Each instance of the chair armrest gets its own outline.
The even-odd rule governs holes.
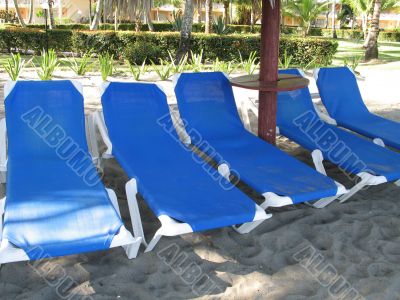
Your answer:
[[[0,120],[0,172],[6,172],[7,170],[7,137],[6,122],[5,118],[4,118]]]

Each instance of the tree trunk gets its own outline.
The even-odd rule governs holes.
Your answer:
[[[117,1],[114,13],[114,30],[117,31],[118,29],[118,12],[119,10],[118,3],[119,5],[118,1]]]
[[[368,39],[367,38],[368,32],[367,24],[368,26],[368,19],[367,15],[363,14],[362,15],[362,28],[364,36],[364,40]]]
[[[192,29],[193,19],[194,9],[194,5],[193,0],[186,0],[185,3],[185,8],[183,17],[183,21],[181,31],[180,44],[176,59],[177,63],[179,63],[184,56],[189,53],[190,49],[190,41]]]
[[[379,54],[378,49],[379,24],[380,19],[381,7],[381,0],[375,0],[372,18],[371,21],[371,27],[370,27],[367,39],[367,45],[365,55],[365,60],[368,61],[374,59],[378,59]]]
[[[258,0],[252,0],[251,7],[251,25],[253,28],[257,20],[256,19],[256,4],[257,6],[256,1]]]
[[[34,10],[34,0],[30,0],[30,8],[29,15],[28,24],[32,24],[33,20]]]
[[[335,27],[336,17],[336,1],[334,0],[332,2],[332,37],[333,39],[337,39],[336,26]]]
[[[197,0],[197,23],[201,23],[202,7],[202,1],[204,0]]]
[[[144,16],[145,22],[148,26],[149,30],[153,32],[154,31],[154,27],[152,23],[151,16],[151,2],[149,1],[144,0],[143,2],[144,8],[143,6],[144,12]]]
[[[206,0],[205,3],[206,14],[205,19],[205,33],[212,33],[212,15],[213,5],[212,0]]]
[[[6,17],[5,21],[6,23],[10,20],[8,18],[9,10],[9,5],[8,0],[5,0],[5,5]]]
[[[231,24],[230,23],[230,14],[229,12],[230,4],[229,0],[225,0],[224,3],[224,13],[225,17],[224,21],[225,25]]]
[[[17,0],[13,0],[14,4],[14,5],[16,12],[19,22],[22,27],[26,27],[26,25],[23,19],[19,9]]]
[[[92,23],[91,22],[90,30],[97,30],[98,28],[101,16],[101,14],[103,6],[103,0],[98,0],[97,3],[95,12]]]
[[[53,10],[53,2],[55,1],[51,0],[48,0],[48,5],[49,17],[50,21],[49,26],[50,29],[54,29],[55,27],[54,15]]]

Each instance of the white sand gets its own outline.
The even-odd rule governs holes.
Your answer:
[[[59,292],[65,284],[59,284],[68,277],[74,284],[61,294],[72,299],[91,297],[86,299],[237,299],[340,299],[331,296],[330,292],[334,291],[337,277],[345,284],[343,290],[354,288],[352,296],[358,292],[367,299],[400,299],[400,189],[392,184],[386,184],[363,191],[344,204],[335,203],[321,211],[302,204],[273,210],[274,216],[248,235],[239,235],[230,228],[172,238],[163,238],[153,252],[145,254],[141,251],[136,259],[128,261],[122,249],[65,257],[42,262],[35,268],[25,262],[3,265],[0,274],[0,299],[61,299]],[[399,87],[400,69],[379,71],[379,68],[363,68],[359,70],[368,79],[360,84],[367,103],[374,112],[400,121],[400,98]],[[124,219],[128,220],[126,197],[124,193],[125,175],[116,162],[112,160],[106,163],[104,184],[116,190]],[[98,78],[94,80],[80,79],[83,84],[87,111],[99,108],[99,96],[94,86]],[[166,249],[179,249],[175,252],[188,258],[181,261],[181,267],[190,266],[183,276],[179,275],[179,263],[164,263],[161,258]],[[284,150],[311,165],[308,153],[281,137],[278,144]],[[160,224],[142,202],[142,208],[145,232],[152,235]],[[186,275],[195,269],[207,276],[204,289],[199,291],[200,284],[192,284]],[[315,260],[310,266],[300,263],[297,253],[303,249],[311,251]],[[352,184],[336,167],[328,165],[328,174],[345,184]],[[247,187],[241,185],[242,189],[257,201],[262,200]],[[172,97],[172,84],[168,82],[163,84],[168,95]],[[4,84],[5,76],[3,72],[0,77],[0,86]],[[0,197],[4,196],[4,187],[0,187]],[[71,78],[73,73],[65,73],[64,78]],[[4,114],[1,100],[0,115]],[[33,77],[32,72],[23,77]],[[349,296],[341,299],[354,299]],[[174,99],[170,97],[169,101],[173,103]]]

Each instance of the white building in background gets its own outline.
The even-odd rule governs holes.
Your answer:
[[[82,18],[89,18],[89,0],[54,0],[54,4],[53,6],[54,12],[54,16],[57,20],[75,22],[80,22]],[[49,2],[46,0],[33,0],[34,4],[33,23],[43,23],[43,19],[40,15],[42,11],[42,4]],[[29,14],[31,0],[18,0],[18,4],[22,17],[27,21]],[[15,13],[14,0],[8,0],[9,12]],[[5,0],[0,0],[0,10],[5,10],[6,5]]]

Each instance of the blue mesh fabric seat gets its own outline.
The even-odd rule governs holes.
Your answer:
[[[138,192],[142,195],[148,205],[157,217],[166,216],[178,222],[189,224],[192,231],[202,231],[254,221],[256,216],[257,206],[253,201],[231,184],[214,170],[206,170],[200,159],[181,143],[173,126],[165,94],[155,84],[111,82],[102,95],[102,103],[105,122],[112,145],[112,153],[129,177],[136,180]],[[268,218],[264,211],[262,218]]]
[[[230,167],[232,172],[242,180],[250,185],[261,194],[272,193],[290,199],[290,203],[285,202],[284,204],[297,203],[336,196],[339,189],[333,180],[321,174],[275,147],[263,141],[246,130],[243,125],[238,114],[230,82],[223,73],[215,72],[209,73],[185,73],[180,75],[175,88],[180,113],[189,135],[193,144],[220,164],[227,163]],[[280,206],[280,203],[275,203],[275,206]]]
[[[18,81],[5,99],[6,118],[8,133],[8,164],[6,202],[5,207],[3,239],[24,250],[30,259],[46,258],[106,249],[110,248],[113,238],[119,233],[122,222],[109,197],[99,177],[88,152],[85,131],[85,122],[82,96],[70,81],[56,81],[48,82]]]
[[[311,151],[318,149],[322,152],[325,159],[331,161],[349,174],[357,174],[365,172],[378,176],[384,176],[388,182],[400,179],[400,155],[377,145],[368,140],[332,125],[330,125],[320,119],[313,105],[311,96],[307,87],[300,90],[288,92],[280,92],[278,95],[278,110],[277,123],[281,134],[285,136]],[[299,71],[295,69],[279,71],[284,74],[291,74],[300,75]]]
[[[346,67],[339,67],[337,68],[321,68],[318,73],[317,84],[322,101],[327,110],[329,115],[336,121],[338,125],[351,130],[365,136],[373,139],[378,138],[382,140],[385,144],[394,148],[400,149],[400,123],[386,119],[370,112],[363,101],[357,82],[356,78],[352,71]]]

